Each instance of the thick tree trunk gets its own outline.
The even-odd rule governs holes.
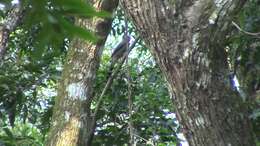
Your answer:
[[[49,136],[47,142],[47,146],[85,146],[90,145],[93,137],[94,131],[92,128],[93,118],[90,109],[91,102],[93,97],[93,87],[97,69],[99,64],[100,57],[106,38],[109,33],[111,26],[112,19],[108,19],[94,18],[85,20],[83,19],[77,19],[76,22],[78,25],[86,28],[91,29],[96,32],[101,40],[95,44],[80,39],[76,39],[71,42],[71,45],[63,71],[63,75],[59,86],[58,93],[53,113],[53,122]],[[99,10],[105,10],[112,13],[117,6],[119,0],[93,0],[93,5]]]
[[[244,4],[246,0],[150,0],[123,0],[122,4],[128,15],[133,21],[146,43],[150,48],[169,84],[169,89],[176,107],[177,116],[182,126],[182,131],[191,146],[252,146],[256,144],[253,138],[251,125],[247,113],[247,107],[243,103],[241,99],[235,91],[233,91],[229,84],[229,72],[226,59],[225,47],[224,40],[226,39],[230,21],[241,8]]]
[[[0,64],[2,60],[6,51],[6,50],[8,43],[9,36],[12,31],[14,31],[21,21],[21,20],[24,15],[24,14],[20,5],[18,4],[17,4],[13,6],[11,10],[10,9],[2,24],[0,22]]]

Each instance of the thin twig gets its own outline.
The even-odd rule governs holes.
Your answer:
[[[260,38],[260,32],[255,33],[246,31],[244,30],[240,27],[238,26],[240,25],[236,24],[233,20],[232,23],[239,31],[240,31],[248,35],[255,36],[258,38]]]
[[[153,146],[155,146],[155,144],[151,141],[144,138],[136,134],[133,135],[139,138],[147,143],[149,143]]]
[[[128,106],[129,120],[128,124],[129,128],[130,142],[129,140],[130,146],[134,146],[135,144],[134,129],[132,119],[133,104],[132,97],[132,90],[131,83],[132,85],[131,76],[131,69],[130,65],[128,61],[129,61],[128,58],[129,60],[128,55],[126,59],[127,69],[127,75],[128,91]]]
[[[127,77],[128,85],[128,109],[129,117],[129,121],[128,123],[129,127],[130,143],[129,141],[130,145],[130,146],[134,146],[135,137],[134,136],[134,129],[132,119],[133,104],[132,97],[132,93],[131,80],[130,69],[130,65],[128,63],[128,57],[126,61],[128,65]]]

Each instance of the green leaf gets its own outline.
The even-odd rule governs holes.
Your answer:
[[[88,3],[85,2],[81,0],[58,0],[60,1],[55,1],[55,4],[59,5],[61,8],[62,9],[61,12],[66,15],[75,15],[88,17],[92,17],[96,16],[101,17],[111,17],[111,14],[107,12],[103,11],[97,12],[94,7],[93,7]]]
[[[78,36],[86,40],[93,41],[91,42],[96,42],[97,40],[97,36],[96,36],[91,32],[88,30],[82,28],[78,26],[76,26],[63,18],[58,18],[59,21],[62,25],[66,31],[68,31],[69,34]]]
[[[15,138],[14,137],[12,133],[9,128],[3,128],[3,129],[7,136],[11,139]]]

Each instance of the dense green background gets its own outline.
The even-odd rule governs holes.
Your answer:
[[[74,37],[79,37],[94,42],[98,39],[88,30],[78,27],[73,24],[73,16],[82,17],[88,19],[95,17],[111,17],[113,16],[105,12],[96,12],[90,5],[83,3],[79,0],[43,0],[39,1],[33,0],[22,0],[22,7],[26,10],[23,22],[15,31],[10,34],[8,50],[0,67],[0,144],[22,146],[37,145],[42,145],[50,126],[50,120],[54,103],[54,99],[56,95],[57,83],[61,75],[63,65],[69,46],[70,40]],[[140,136],[138,140],[140,144],[147,144],[149,140],[157,145],[170,145],[180,142],[177,136],[179,131],[178,127],[178,123],[174,115],[174,109],[167,91],[165,82],[149,51],[144,45],[141,40],[131,53],[129,59],[130,72],[132,80],[134,113],[132,118],[136,132]],[[109,142],[118,145],[126,144],[129,138],[127,131],[127,126],[129,118],[128,114],[127,83],[127,65],[124,65],[104,99],[104,103],[98,116],[98,122],[94,141],[94,145],[98,145]],[[252,36],[241,32],[233,26],[233,30],[229,33],[230,39],[226,40],[231,68],[231,72],[235,72],[240,84],[240,92],[253,90],[260,87],[260,36]],[[122,10],[118,9],[116,13],[111,32],[107,41],[98,73],[95,88],[98,94],[103,89],[106,82],[111,50],[120,40],[124,30],[124,19]],[[234,20],[243,30],[250,32],[260,32],[260,0],[250,0],[241,12]],[[251,95],[247,95],[249,99],[246,103],[251,109],[251,117],[258,140],[260,140],[260,97],[250,98]],[[6,6],[0,12],[0,23],[4,21],[7,14],[12,8],[11,2],[7,0],[0,3]],[[133,37],[136,37],[135,29],[129,23],[129,30]]]

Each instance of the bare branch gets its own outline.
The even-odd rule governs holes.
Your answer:
[[[130,146],[135,146],[135,142],[134,129],[132,118],[133,108],[132,91],[132,86],[131,71],[131,67],[129,63],[129,59],[127,55],[126,61],[127,67],[127,75],[128,91],[128,109],[129,119],[128,123],[129,131],[130,138],[129,142]],[[127,27],[127,24],[126,25]]]
[[[96,107],[94,112],[93,115],[92,129],[94,132],[95,128],[97,114],[101,106],[103,99],[104,96],[106,92],[109,88],[111,85],[114,78],[117,74],[121,68],[128,55],[133,48],[134,48],[136,43],[138,42],[139,38],[139,37],[135,39],[135,40],[129,48],[128,52],[126,54],[125,53],[123,58],[119,63],[119,65],[115,70],[109,78],[107,82],[98,99]]]
[[[260,32],[255,33],[253,32],[249,32],[244,30],[240,27],[238,26],[240,25],[236,24],[233,20],[232,23],[239,31],[244,33],[248,35],[255,36],[258,38],[260,38]]]
[[[148,144],[152,144],[150,145],[154,146],[156,145],[152,142],[154,141],[148,140],[136,134],[133,135],[135,136],[146,142]]]

